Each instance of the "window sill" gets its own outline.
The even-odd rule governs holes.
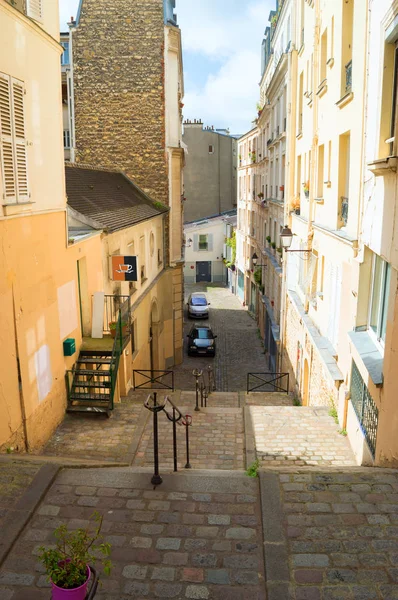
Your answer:
[[[329,68],[332,68],[334,64],[334,59],[333,57],[329,58],[326,64]]]
[[[298,56],[301,57],[304,51],[305,46],[304,43],[303,43],[300,48],[298,52]]]
[[[351,102],[354,97],[354,93],[351,91],[347,93],[337,102],[336,101],[336,106],[340,109],[341,109],[349,103]]]
[[[382,176],[392,172],[396,173],[397,169],[397,159],[398,157],[394,156],[390,156],[385,158],[375,160],[366,164],[368,168],[375,176]]]
[[[363,376],[363,371],[367,371],[366,372],[376,387],[383,387],[383,356],[367,331],[354,331],[348,333],[352,345],[354,350],[354,359]],[[366,384],[366,375],[364,378]]]
[[[28,202],[7,203],[3,203],[3,208],[5,217],[6,216],[11,216],[19,213],[24,210],[31,210],[32,206],[36,203],[31,201],[26,201]]]
[[[303,137],[303,135],[302,131],[299,131],[297,135],[296,134],[296,139],[299,140]]]
[[[324,198],[322,197],[318,197],[320,198],[316,198],[314,199],[317,204],[324,204]]]

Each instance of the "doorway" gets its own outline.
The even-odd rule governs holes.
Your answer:
[[[88,289],[88,278],[86,256],[77,261],[78,286],[79,298],[80,316],[82,337],[91,335],[91,323],[90,300]]]
[[[309,360],[305,359],[304,364],[303,382],[303,386],[302,405],[304,406],[308,406],[309,402],[309,368],[308,361]]]
[[[211,261],[197,261],[196,264],[196,282],[211,282]]]

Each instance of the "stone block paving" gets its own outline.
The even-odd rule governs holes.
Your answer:
[[[0,461],[0,529],[6,516],[23,494],[28,487],[39,470],[41,465],[30,461],[13,460],[5,457]]]
[[[244,427],[242,410],[234,408],[212,408],[202,409],[198,412],[194,410],[194,394],[189,407],[178,406],[183,415],[190,414],[192,418],[192,425],[189,429],[190,451],[190,463],[193,469],[244,469]],[[159,438],[159,460],[162,469],[173,469],[173,449],[172,424],[161,411],[158,418]],[[152,466],[154,461],[153,448],[153,423],[152,414],[148,420],[134,460],[134,466]],[[186,464],[185,439],[185,427],[177,425],[178,464],[181,468]]]
[[[283,473],[278,475],[281,495],[281,517],[283,524],[290,571],[290,598],[295,600],[396,600],[398,596],[398,472],[373,469],[362,469],[358,472],[347,470],[340,472],[320,471],[312,472]]]
[[[240,408],[240,398],[238,393],[234,392],[211,392],[207,400],[207,407],[212,408]],[[178,404],[187,407],[195,407],[196,403],[196,392],[183,391],[178,399]],[[199,393],[199,406],[201,406],[201,398]]]
[[[120,403],[115,404],[114,410],[110,419],[103,415],[84,413],[66,413],[65,418],[42,451],[42,455],[70,457],[80,459],[99,460],[109,462],[129,462],[129,450],[137,424],[143,408],[143,403],[148,393],[141,391],[132,393]]]
[[[245,404],[251,406],[255,405],[260,406],[293,406],[293,400],[292,396],[285,393],[273,392],[250,392],[245,395]]]
[[[347,438],[339,433],[340,428],[329,415],[327,408],[295,407],[279,407],[271,406],[265,407],[251,406],[250,409],[255,438],[256,452],[262,466],[267,468],[285,466],[289,464],[298,466],[311,465],[349,466],[357,464]]]
[[[51,544],[53,528],[65,521],[71,528],[86,527],[94,508],[104,515],[103,528],[105,537],[112,545],[111,558],[114,564],[110,577],[102,577],[103,584],[96,596],[98,600],[156,599],[160,598],[228,600],[265,600],[264,563],[262,551],[261,515],[257,480],[250,480],[243,475],[232,474],[228,477],[211,477],[170,475],[155,491],[150,483],[148,474],[135,474],[125,468],[96,470],[67,470],[60,474],[5,562],[0,573],[0,599],[5,600],[49,600],[50,593],[43,569],[37,558],[38,546]]]
[[[237,297],[231,294],[228,288],[219,284],[207,284],[201,283],[185,285],[186,301],[190,292],[199,291],[205,292],[210,303],[210,312],[209,319],[202,322],[210,325],[217,336],[217,349],[215,358],[203,356],[188,357],[187,352],[186,336],[194,321],[187,318],[187,312],[185,306],[184,345],[184,363],[174,368],[176,389],[189,390],[195,390],[195,381],[191,371],[196,368],[205,370],[210,364],[215,372],[217,391],[239,391],[246,390],[246,378],[248,372],[267,372],[263,347],[260,340],[256,323],[250,316]]]

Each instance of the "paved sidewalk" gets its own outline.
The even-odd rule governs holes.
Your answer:
[[[35,463],[31,461],[12,460],[12,456],[6,455],[0,461],[0,529],[2,528],[4,520],[14,506],[24,493],[41,467],[40,463]]]
[[[264,473],[261,478],[263,497],[263,518],[265,526],[265,557],[269,592],[280,594],[269,598],[300,600],[396,600],[398,596],[398,471],[359,468],[335,472],[328,470],[301,470],[291,473]],[[271,503],[266,502],[266,493],[272,496]],[[267,522],[272,524],[267,530]]]
[[[323,407],[307,407],[249,406],[254,433],[257,457],[263,467],[282,467],[287,465],[298,466],[310,465],[315,466],[329,465],[334,466],[351,466],[356,464],[350,445],[346,437],[339,433],[340,428],[328,413],[328,409]]]
[[[258,480],[238,473],[200,475],[182,474],[165,476],[163,484],[154,491],[149,474],[137,474],[123,468],[99,470],[67,470],[60,474],[6,561],[0,576],[0,600],[49,600],[49,590],[41,564],[37,560],[37,546],[51,543],[53,529],[63,521],[71,527],[86,526],[94,508],[104,514],[104,532],[112,547],[113,570],[109,578],[103,578],[103,585],[95,600],[128,600],[132,598],[150,600],[159,598],[228,600],[265,600],[264,565],[262,550],[261,521]]]

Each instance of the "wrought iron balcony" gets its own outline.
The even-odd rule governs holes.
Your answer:
[[[345,92],[348,93],[352,91],[352,60],[350,60],[345,66]]]
[[[342,220],[344,224],[344,226],[346,226],[348,221],[348,217],[349,199],[346,197],[341,197],[341,213],[340,215]]]

